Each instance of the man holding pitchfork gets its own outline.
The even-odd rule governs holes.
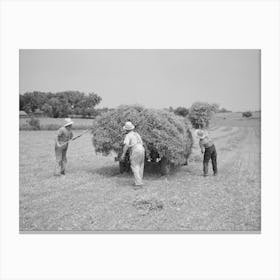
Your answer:
[[[66,118],[64,126],[60,128],[59,129],[55,138],[55,154],[56,158],[55,175],[65,175],[65,172],[67,160],[66,155],[69,141],[73,138],[72,126],[73,122],[70,118]]]

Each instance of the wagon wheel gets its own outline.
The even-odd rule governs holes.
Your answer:
[[[170,164],[164,156],[160,161],[160,171],[161,175],[166,175],[170,174],[171,166]]]
[[[126,171],[126,167],[125,162],[121,162],[120,160],[119,165],[119,170],[121,174],[125,172]]]
[[[119,161],[119,169],[121,174],[125,172],[130,172],[130,164],[129,153],[127,153],[125,157],[124,161]]]

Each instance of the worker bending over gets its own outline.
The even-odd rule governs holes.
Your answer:
[[[203,174],[204,176],[208,176],[208,165],[210,158],[212,162],[212,166],[213,170],[215,176],[218,172],[217,167],[217,154],[215,146],[212,139],[210,137],[205,131],[201,130],[197,130],[196,134],[199,139],[200,137],[199,143],[201,151],[201,153],[204,153],[203,166]]]

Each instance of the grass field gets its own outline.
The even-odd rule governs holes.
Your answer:
[[[65,124],[64,118],[55,118],[41,117],[43,118],[39,118],[41,130],[56,130],[60,127]],[[93,119],[88,119],[76,118],[78,119],[73,119],[74,123],[73,128],[74,130],[79,129],[87,129],[91,127],[92,125]],[[19,121],[19,126],[20,130],[30,130],[30,126],[28,126],[27,122],[31,119],[29,118],[20,118]]]
[[[119,174],[118,165],[114,160],[114,155],[106,157],[95,155],[89,133],[69,145],[67,173],[65,177],[53,177],[55,159],[54,154],[54,131],[20,131],[20,181],[19,222],[21,231],[135,231],[257,231],[261,230],[260,141],[260,114],[255,115],[250,119],[241,118],[241,114],[233,113],[231,114],[218,114],[210,127],[210,133],[214,139],[218,154],[219,175],[205,178],[202,176],[202,156],[198,148],[198,142],[196,138],[193,152],[188,165],[183,167],[172,175],[162,177],[156,174],[149,174],[144,177],[145,187],[137,191],[132,188],[133,177],[128,174]]]

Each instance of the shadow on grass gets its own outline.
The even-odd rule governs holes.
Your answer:
[[[128,172],[120,173],[119,166],[115,165],[108,165],[106,166],[105,166],[94,169],[89,170],[90,173],[98,174],[107,177],[121,177],[119,178],[126,177],[133,177],[133,174],[131,170]],[[150,180],[157,179],[165,176],[161,176],[159,166],[153,165],[149,163],[146,163],[144,169],[144,178]]]
[[[105,166],[91,170],[90,169],[90,173],[98,174],[106,177],[114,177],[118,175],[120,175],[119,167],[114,165],[109,165],[111,166]]]
[[[158,164],[147,162],[149,163],[145,163],[144,174],[143,181],[152,181],[163,180],[167,179],[172,181],[185,176],[193,176],[202,173],[192,169],[186,166],[183,166],[172,169],[168,175],[161,175],[159,166]],[[126,185],[128,184],[131,185],[133,181],[133,174],[131,170],[128,172],[120,173],[119,166],[117,165],[108,165],[105,166],[89,170],[88,169],[89,173],[94,174],[98,174],[108,178],[115,178],[118,180],[123,180],[126,182],[122,182]]]

